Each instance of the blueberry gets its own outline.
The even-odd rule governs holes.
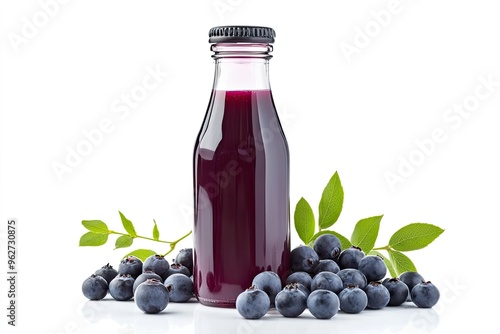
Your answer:
[[[186,248],[181,250],[180,250],[175,259],[175,263],[181,264],[187,268],[190,272],[192,275],[193,271],[193,249],[191,248]]]
[[[134,280],[133,289],[134,297],[138,286],[142,283],[143,283],[149,279],[155,279],[159,281],[163,282],[162,278],[151,270],[146,270]]]
[[[118,270],[118,274],[124,275],[127,274],[131,275],[134,279],[139,276],[142,272],[143,268],[143,264],[141,260],[134,256],[129,256],[125,258],[120,262]]]
[[[169,292],[169,300],[173,302],[185,302],[189,300],[193,295],[193,281],[187,276],[183,274],[177,273],[171,275],[166,279],[164,283],[167,288]]]
[[[270,307],[270,300],[268,294],[254,286],[253,286],[241,293],[237,296],[236,301],[236,308],[240,315],[246,319],[259,319],[263,317],[268,311]]]
[[[399,277],[400,280],[407,285],[410,292],[413,288],[416,285],[420,283],[425,282],[425,279],[419,273],[415,272],[403,272]]]
[[[422,282],[414,286],[411,292],[411,297],[413,302],[417,307],[422,308],[430,308],[434,306],[438,301],[440,297],[439,289],[429,281],[427,282]]]
[[[353,269],[358,269],[359,263],[361,260],[365,255],[365,254],[360,248],[353,246],[351,246],[351,247],[342,251],[338,259],[338,262],[340,269],[352,268]]]
[[[333,317],[338,312],[339,308],[339,299],[337,295],[329,290],[324,290],[320,289],[312,292],[307,299],[307,307],[313,316],[318,319],[329,319]]]
[[[362,258],[360,262],[358,268],[366,277],[368,282],[375,281],[380,281],[386,276],[387,272],[387,268],[382,258],[383,257],[370,255]]]
[[[145,260],[143,266],[143,271],[150,270],[154,272],[164,279],[170,268],[169,262],[165,259],[163,255],[155,254],[156,255],[152,255]]]
[[[307,298],[310,294],[310,290],[302,284],[300,283],[295,283],[296,286],[299,291],[301,291]]]
[[[162,277],[163,281],[171,275],[177,273],[179,273],[189,277],[191,276],[189,269],[181,264],[176,263],[172,263],[174,264],[171,264],[169,269]]]
[[[399,279],[408,286],[409,292],[408,296],[407,301],[411,301],[411,292],[414,286],[422,282],[425,282],[425,279],[419,274],[420,273],[408,271],[410,272],[405,272],[400,275]]]
[[[364,290],[367,296],[368,301],[367,302],[367,308],[374,309],[380,309],[388,305],[390,298],[390,294],[387,288],[381,283],[376,281],[372,281],[366,286]]]
[[[341,244],[339,239],[335,235],[329,234],[323,234],[318,237],[314,242],[313,247],[320,259],[329,259],[336,260],[339,256],[341,252]]]
[[[311,285],[311,291],[320,290],[318,289],[324,290],[328,290],[333,292],[337,294],[341,292],[344,288],[342,279],[336,274],[331,272],[321,272],[314,276]]]
[[[104,278],[97,275],[93,274],[83,281],[82,287],[82,291],[85,297],[91,300],[100,300],[104,298],[107,294],[108,290],[108,284]]]
[[[337,274],[341,279],[343,283],[343,287],[345,288],[349,285],[353,285],[359,287],[360,289],[364,289],[365,288],[367,284],[367,280],[364,274],[360,271],[356,269],[355,269],[347,268],[349,269],[344,269],[340,270]]]
[[[338,265],[334,260],[328,259],[323,259],[325,260],[320,260],[318,265],[315,270],[315,274],[322,272],[328,271],[329,272],[336,273],[341,270],[340,269]]]
[[[109,263],[107,264],[101,268],[95,271],[95,275],[97,275],[103,277],[107,282],[109,286],[109,284],[113,278],[115,278],[118,274],[117,270],[115,270]]]
[[[398,278],[386,278],[382,283],[388,290],[390,294],[390,298],[388,306],[398,306],[404,303],[407,299],[409,292],[408,286],[404,283]]]
[[[282,290],[282,286],[280,277],[274,272],[270,271],[265,271],[256,275],[252,281],[252,285],[263,291],[268,295],[270,300],[271,306],[274,306],[275,302],[276,295]]]
[[[307,298],[305,294],[298,289],[297,285],[294,283],[285,286],[283,290],[279,292],[276,296],[275,302],[275,306],[278,312],[285,317],[297,317],[304,312],[307,306]]]
[[[367,295],[364,291],[357,287],[351,285],[346,288],[339,294],[339,298],[340,310],[345,312],[354,314],[359,313],[365,309],[367,305],[368,301]]]
[[[310,274],[306,272],[299,271],[293,273],[288,276],[285,282],[286,284],[299,283],[303,285],[309,290],[310,290],[311,286],[312,278]]]
[[[134,295],[133,290],[134,278],[129,274],[119,274],[110,282],[109,287],[109,291],[111,295],[115,300],[122,301],[126,301],[132,299]]]
[[[310,247],[301,245],[297,247],[292,250],[290,255],[291,259],[291,268],[293,272],[303,271],[312,274],[319,263],[319,258],[317,253]]]
[[[169,302],[169,297],[167,289],[160,280],[154,279],[147,279],[146,281],[141,283],[137,288],[134,298],[136,304],[139,309],[146,313],[151,314],[155,314],[160,312],[165,309]]]

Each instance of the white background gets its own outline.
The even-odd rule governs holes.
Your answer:
[[[0,267],[6,268],[6,220],[12,216],[19,220],[18,328],[8,332],[61,333],[112,333],[171,332],[220,332],[222,325],[228,333],[292,330],[315,333],[325,328],[380,333],[448,333],[460,329],[472,330],[492,320],[494,308],[485,306],[488,300],[496,302],[499,298],[491,268],[495,266],[500,178],[499,174],[500,40],[499,4],[493,0],[460,1],[402,0],[393,8],[389,0],[365,1],[285,1],[244,0],[168,1],[72,1],[50,8],[52,16],[43,14],[42,4],[50,0],[1,1],[1,108],[0,209],[2,221]],[[338,170],[345,190],[344,209],[335,229],[348,236],[360,218],[384,214],[377,245],[382,247],[397,228],[412,222],[429,222],[447,230],[430,247],[409,254],[422,274],[441,288],[442,298],[434,310],[389,309],[352,316],[341,314],[324,323],[305,315],[300,319],[285,319],[274,314],[258,322],[243,321],[234,310],[216,310],[196,305],[169,305],[164,315],[146,317],[131,303],[104,302],[88,305],[80,290],[83,279],[108,261],[116,266],[126,250],[113,250],[114,236],[105,247],[78,248],[78,240],[85,231],[81,219],[103,219],[111,229],[122,230],[118,209],[134,222],[139,233],[149,235],[155,218],[164,239],[176,239],[191,228],[192,184],[192,149],[208,103],[213,76],[207,33],[211,26],[229,24],[269,25],[277,31],[274,56],[270,64],[272,89],[291,151],[291,210],[303,195],[316,210],[324,186],[334,172]],[[75,149],[85,139],[84,132],[97,128],[104,119],[110,119],[113,127],[81,162],[59,179],[53,169],[54,162],[64,164],[69,149]],[[113,104],[140,85],[149,68],[169,73],[127,116],[113,111]],[[415,166],[392,189],[386,179],[387,172],[398,173],[400,159],[413,159]],[[445,138],[424,156],[415,142],[430,139],[437,128]],[[6,328],[6,279],[1,279],[1,327]],[[446,110],[465,103],[474,111],[459,120]],[[381,24],[374,18],[388,8],[397,9]],[[167,251],[151,242],[136,242],[134,246]],[[346,57],[341,47],[350,44],[358,52]],[[497,86],[481,87],[481,78],[493,81]],[[96,316],[86,320],[97,307],[103,320]],[[192,246],[190,237],[179,248]],[[301,243],[294,232],[292,246]],[[39,25],[30,31],[27,21]],[[482,95],[482,101],[474,97],[478,90]],[[366,28],[371,36],[362,39]]]

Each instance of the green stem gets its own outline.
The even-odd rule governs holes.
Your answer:
[[[165,257],[172,252],[175,248],[178,242],[179,242],[186,238],[190,235],[192,234],[192,230],[177,240],[173,242],[170,243],[170,250],[162,256],[164,256]]]
[[[387,246],[381,247],[373,248],[373,250],[390,250],[393,248],[389,245],[385,245]]]
[[[171,243],[176,243],[177,241],[172,242],[170,241],[156,240],[152,238],[141,236],[138,235],[133,238],[139,238],[154,241],[164,243],[173,244]],[[127,233],[123,233],[110,230],[109,233],[109,234],[113,234],[122,235],[131,236]]]
[[[170,241],[158,240],[148,237],[138,235],[132,238],[139,238],[152,241],[170,244],[170,250],[166,253],[163,255],[166,256],[172,252],[175,248],[177,244],[178,243],[192,234],[192,230],[191,230],[180,238],[174,241]],[[109,234],[113,234],[120,235],[130,236],[130,234],[118,232],[117,231],[109,230]]]
[[[174,242],[177,243],[188,237],[188,236],[192,234],[192,230],[190,231],[186,234],[176,241]]]

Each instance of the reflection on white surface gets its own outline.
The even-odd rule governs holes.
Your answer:
[[[292,319],[282,317],[276,310],[272,310],[263,318],[259,320],[247,320],[241,317],[235,309],[214,308],[201,305],[194,300],[187,303],[170,303],[164,311],[159,314],[150,315],[144,313],[138,309],[133,301],[120,302],[109,299],[99,301],[89,301],[83,305],[81,312],[83,317],[88,325],[83,333],[98,333],[102,332],[124,334],[190,333],[197,334],[228,334],[299,333],[303,334],[323,332],[384,334],[407,333],[431,333],[439,326],[439,315],[434,309],[419,309],[410,302],[398,307],[387,307],[381,310],[366,310],[358,314],[347,314],[340,312],[331,319],[327,320],[317,320],[306,310],[300,317]]]
[[[341,333],[371,333],[375,334],[382,333],[429,333],[436,328],[439,322],[439,315],[432,309],[419,309],[409,302],[407,305],[379,310],[366,310],[359,314],[348,314],[340,312],[331,319],[327,320],[317,320],[306,310],[300,317],[292,319],[282,317],[276,310],[272,310],[263,318],[259,320],[247,320],[243,318],[234,310],[230,310],[210,308],[201,305],[197,305],[194,310],[194,326],[196,334],[227,334],[296,333],[329,333],[335,331]]]

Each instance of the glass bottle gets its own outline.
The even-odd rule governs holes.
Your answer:
[[[250,287],[254,276],[263,271],[274,271],[284,280],[289,273],[290,261],[289,192],[289,149],[274,104],[268,76],[268,67],[275,35],[274,29],[265,27],[241,26],[213,27],[208,34],[215,65],[215,76],[209,104],[194,150],[194,271],[193,275],[195,295],[202,304],[223,307],[234,307],[238,294]]]

